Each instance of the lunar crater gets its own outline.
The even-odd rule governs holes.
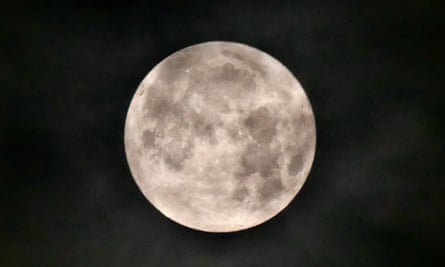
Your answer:
[[[243,53],[240,51],[232,51],[227,49],[223,49],[225,50],[222,50],[222,54],[231,58],[233,58],[244,64],[246,64],[254,71],[259,73],[259,75],[258,76],[264,79],[266,79],[268,75],[268,73],[262,65],[262,64],[258,62],[258,57],[254,59],[252,57],[249,53]]]
[[[153,147],[156,136],[154,132],[149,130],[144,130],[143,133],[142,139],[143,143],[143,147],[146,149]]]
[[[277,162],[278,158],[278,153],[271,151],[268,146],[263,146],[259,144],[251,144],[247,146],[245,152],[241,156],[241,163],[242,169],[240,173],[241,177],[247,176],[257,172],[261,174],[262,177],[269,177],[278,166]]]
[[[273,138],[276,134],[277,119],[273,117],[269,110],[265,107],[260,107],[252,112],[249,116],[245,121],[245,124],[250,133],[252,137],[260,143],[264,145],[270,143]]]
[[[260,197],[261,201],[268,201],[282,194],[285,189],[285,188],[282,183],[280,178],[275,177],[272,179],[268,179],[264,181],[261,185],[260,190]]]
[[[303,160],[303,156],[300,154],[295,154],[291,156],[290,161],[288,167],[288,171],[289,175],[293,176],[297,174],[302,168],[304,162]]]
[[[205,79],[212,81],[212,86],[209,88],[213,88],[220,91],[220,97],[228,96],[233,98],[235,97],[239,97],[243,94],[247,94],[255,90],[256,84],[254,79],[254,75],[248,70],[244,68],[239,68],[235,67],[233,63],[224,63],[224,64],[213,69],[210,73],[211,73],[210,77]]]

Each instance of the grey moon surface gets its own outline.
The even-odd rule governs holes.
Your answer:
[[[303,185],[310,171],[315,154],[316,132],[314,115],[307,95],[295,77],[285,66],[268,54],[250,46],[232,42],[207,42],[187,47],[172,54],[155,66],[141,82],[131,101],[126,118],[124,138],[126,155],[132,176],[148,201],[165,216],[180,224],[193,229],[209,232],[229,232],[247,229],[269,220],[285,208],[295,197]]]

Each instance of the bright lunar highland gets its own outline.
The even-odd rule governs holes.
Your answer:
[[[309,173],[315,155],[316,133],[314,116],[308,97],[298,81],[286,67],[269,55],[257,49],[243,44],[230,42],[207,42],[182,49],[163,60],[151,70],[138,87],[132,99],[127,115],[125,126],[125,150],[131,172],[139,188],[152,205],[168,218],[187,227],[208,232],[229,232],[243,230],[265,222],[279,213],[292,201],[303,185]]]

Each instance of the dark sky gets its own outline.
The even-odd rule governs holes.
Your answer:
[[[0,12],[0,156],[0,266],[345,266],[430,266],[445,262],[445,174],[441,155],[444,151],[444,112],[443,61],[439,57],[445,46],[441,40],[444,30],[440,1],[384,1],[366,4],[361,1],[313,1],[260,4],[256,1],[224,3],[169,1],[156,5],[145,2],[131,5],[107,3],[80,7],[61,2],[55,5],[21,5],[18,0],[5,5]],[[298,196],[284,212],[264,225],[247,231],[222,235],[197,232],[172,223],[155,210],[144,198],[131,177],[124,154],[123,137],[124,120],[131,97],[140,82],[152,67],[169,54],[186,46],[209,40],[222,40],[242,42],[263,50],[277,58],[295,74],[305,89],[312,103],[317,123],[317,152],[309,179]]]

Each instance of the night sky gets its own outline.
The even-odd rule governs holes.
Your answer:
[[[437,266],[445,263],[445,175],[442,154],[445,150],[443,129],[445,113],[443,77],[444,19],[439,1],[414,1],[383,1],[369,4],[343,1],[296,1],[262,4],[257,1],[205,2],[169,1],[155,5],[147,1],[131,5],[108,3],[78,7],[61,2],[51,5],[23,5],[14,0],[0,9],[0,230],[0,266],[346,266]],[[124,153],[123,134],[126,113],[132,96],[141,81],[155,64],[177,50],[190,45],[211,40],[236,41],[256,47],[274,56],[290,69],[301,83],[311,101],[317,122],[317,150],[311,174],[302,190],[288,208],[266,224],[246,231],[228,234],[212,234],[195,231],[173,223],[153,208],[138,189],[130,174]]]

